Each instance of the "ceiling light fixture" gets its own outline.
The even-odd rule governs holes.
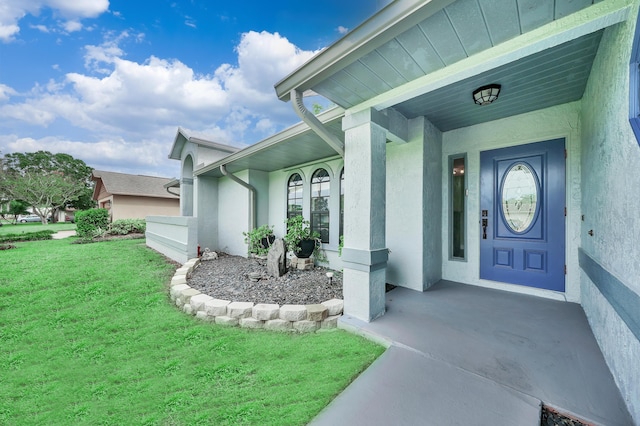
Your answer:
[[[493,102],[497,99],[501,89],[501,85],[497,84],[491,84],[489,85],[483,86],[477,89],[473,93],[473,98],[475,103],[479,105],[487,105]]]

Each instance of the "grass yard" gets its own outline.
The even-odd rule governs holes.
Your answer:
[[[52,230],[56,232],[66,230],[76,230],[76,225],[72,223],[58,223],[43,225],[40,223],[19,223],[14,225],[2,220],[3,226],[0,226],[0,235],[12,234],[17,233],[24,233],[35,232],[45,230]]]
[[[166,285],[175,269],[158,254],[146,248],[141,240],[126,240],[80,245],[71,244],[69,239],[15,244],[17,249],[0,251],[0,424],[5,425],[245,425],[303,425],[309,421],[382,352],[383,348],[359,337],[341,331],[303,335],[274,333],[223,327],[201,322],[180,312],[168,299]]]

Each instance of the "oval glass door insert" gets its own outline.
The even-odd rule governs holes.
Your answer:
[[[507,226],[514,232],[521,233],[525,231],[532,225],[538,205],[538,186],[532,169],[526,163],[517,163],[512,165],[505,175],[501,193],[501,203],[503,215]]]

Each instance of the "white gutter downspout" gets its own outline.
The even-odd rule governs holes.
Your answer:
[[[291,90],[291,91],[291,99],[294,110],[304,123],[305,123],[321,138],[337,152],[340,156],[344,158],[344,143],[334,135],[328,131],[315,115],[304,106],[302,93],[295,89]]]
[[[235,182],[246,188],[250,191],[249,212],[249,230],[252,230],[256,228],[256,202],[257,192],[255,188],[251,185],[245,182],[234,175],[230,173],[226,170],[226,165],[221,165],[220,168],[221,173]]]

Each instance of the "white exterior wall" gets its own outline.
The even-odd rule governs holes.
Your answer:
[[[465,172],[469,194],[466,200],[466,261],[449,259],[450,195],[449,171],[446,165],[443,171],[441,184],[443,193],[442,214],[443,219],[442,238],[443,279],[487,287],[535,295],[574,302],[580,302],[580,275],[578,263],[578,249],[580,241],[580,143],[579,122],[580,102],[566,104],[508,118],[450,131],[443,134],[442,164],[448,165],[449,156],[466,153],[467,161]],[[479,279],[480,241],[480,151],[548,140],[557,138],[565,138],[568,155],[566,166],[566,201],[567,211],[566,234],[566,257],[567,269],[565,293],[561,293],[517,285]]]
[[[194,212],[198,219],[198,231],[197,235],[198,243],[202,249],[207,248],[214,250],[218,248],[218,178],[199,176],[194,179],[194,191],[196,195],[194,202]]]
[[[218,179],[218,201],[217,205],[218,213],[218,245],[217,249],[233,255],[247,256],[247,246],[244,242],[243,232],[248,232],[250,226],[249,213],[249,191],[239,184],[227,177],[223,177]],[[233,174],[238,178],[246,182],[248,181],[248,170]]]
[[[582,225],[582,250],[636,295],[640,295],[640,205],[640,148],[628,121],[629,109],[629,64],[638,6],[637,0],[627,22],[607,29],[602,39],[582,102],[582,181],[583,185],[582,212],[586,217]],[[636,424],[640,424],[640,342],[610,303],[584,272],[582,278],[582,304],[594,334]],[[589,230],[595,231],[593,236],[587,235]],[[636,314],[640,306],[634,306]]]
[[[173,217],[165,216],[146,216],[146,245],[151,248],[180,263],[185,263],[188,259],[197,257],[197,218],[180,216]]]
[[[440,236],[441,220],[441,200],[440,187],[442,134],[430,123],[421,117],[409,121],[409,141],[405,144],[387,143],[386,209],[386,242],[390,252],[387,267],[387,283],[422,291],[439,280],[441,276]]]

